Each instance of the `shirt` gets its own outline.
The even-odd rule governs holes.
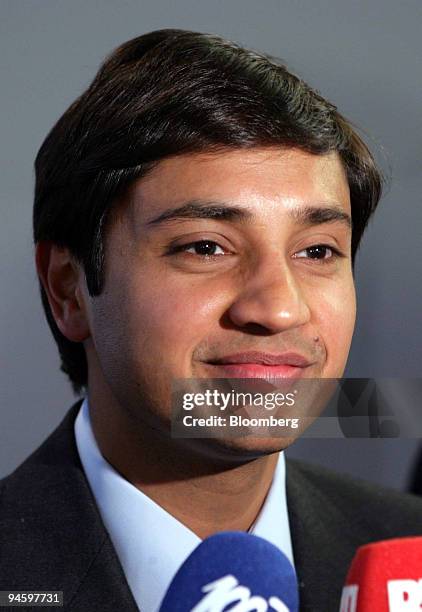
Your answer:
[[[108,532],[137,605],[143,612],[156,612],[169,585],[180,566],[202,541],[198,536],[118,473],[101,454],[92,429],[87,398],[85,398],[75,421],[75,431],[76,443],[81,462],[104,524]],[[269,541],[281,550],[294,565],[287,509],[285,482],[285,456],[280,452],[272,483],[260,512],[250,532]]]

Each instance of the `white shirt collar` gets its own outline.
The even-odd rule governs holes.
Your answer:
[[[109,534],[138,607],[142,610],[153,612],[157,610],[170,583],[181,564],[202,541],[198,536],[120,475],[102,456],[94,436],[90,420],[87,397],[80,408],[75,423],[76,444],[84,470],[106,528]],[[280,549],[293,564],[293,556],[287,509],[285,482],[285,459],[281,451],[270,489],[251,532],[268,540]]]

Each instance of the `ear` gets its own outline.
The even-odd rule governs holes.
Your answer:
[[[67,248],[59,246],[47,241],[37,242],[35,255],[37,271],[48,298],[49,304],[56,323],[62,334],[68,339],[75,342],[82,342],[90,336],[88,313],[82,290],[83,274],[81,267],[77,264]]]

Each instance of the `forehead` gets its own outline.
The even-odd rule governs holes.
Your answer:
[[[143,178],[133,184],[129,192],[130,212],[140,220],[146,221],[170,206],[179,206],[188,200],[213,200],[254,208],[257,214],[265,215],[280,209],[296,208],[301,205],[311,206],[334,205],[350,212],[350,198],[347,178],[339,156],[335,152],[323,155],[315,155],[296,149],[261,148],[254,149],[226,151],[217,153],[196,153],[180,155],[162,160]]]

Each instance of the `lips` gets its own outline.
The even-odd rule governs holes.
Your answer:
[[[287,352],[279,354],[268,353],[257,351],[250,352],[238,353],[225,356],[208,362],[215,367],[216,377],[223,375],[235,378],[260,378],[269,379],[298,377],[302,376],[306,368],[314,363],[302,355],[294,352]]]

